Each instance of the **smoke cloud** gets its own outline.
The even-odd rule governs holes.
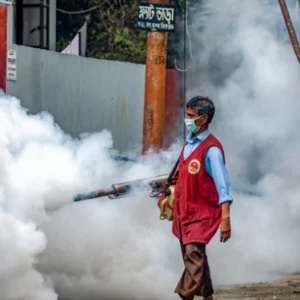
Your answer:
[[[167,151],[141,158],[135,163],[121,163],[110,159],[113,143],[110,131],[82,135],[79,139],[73,139],[59,128],[49,114],[28,115],[17,99],[1,94],[0,99],[0,202],[0,238],[1,246],[0,299],[47,300],[62,299],[66,300],[123,299],[177,299],[173,291],[183,269],[178,241],[171,235],[171,223],[159,221],[159,212],[155,202],[146,192],[116,200],[100,199],[71,203],[74,193],[109,187],[114,183],[168,173],[180,152],[180,144],[175,144]],[[294,272],[300,269],[299,200],[300,194],[297,150],[300,146],[298,135],[300,124],[298,98],[300,94],[300,70],[291,46],[278,35],[278,26],[284,26],[278,7],[267,7],[263,1],[210,0],[206,7],[210,15],[200,18],[199,10],[194,10],[190,27],[194,57],[188,73],[188,97],[198,94],[207,95],[216,101],[217,111],[212,127],[215,133],[224,144],[231,181],[234,189],[234,203],[232,207],[232,238],[227,244],[220,244],[217,236],[207,248],[213,279],[216,286],[269,279],[281,274]]]
[[[72,203],[73,194],[109,187],[114,183],[155,176],[169,172],[180,150],[177,144],[167,151],[141,158],[135,163],[124,163],[111,160],[110,155],[114,153],[112,135],[106,130],[99,133],[84,134],[78,139],[73,139],[62,131],[55,123],[49,114],[28,115],[25,109],[21,107],[18,99],[0,94],[0,116],[1,120],[0,137],[0,199],[1,203],[0,218],[1,263],[0,281],[1,299],[44,300],[61,299],[150,299],[154,296],[163,298],[167,290],[176,279],[176,265],[180,260],[173,261],[178,255],[177,243],[170,235],[170,224],[159,221],[159,211],[154,200],[150,198],[148,193],[139,192],[134,196],[113,200],[103,198],[77,203]]]

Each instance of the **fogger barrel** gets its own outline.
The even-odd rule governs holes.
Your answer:
[[[113,184],[111,188],[103,189],[85,194],[78,194],[73,197],[73,201],[75,202],[102,197],[108,196],[110,198],[116,198],[121,197],[131,192],[133,188],[143,188],[150,185],[153,190],[159,191],[167,181],[169,176],[168,174],[164,175],[160,175],[152,178],[145,179],[141,179],[122,183],[117,184]]]

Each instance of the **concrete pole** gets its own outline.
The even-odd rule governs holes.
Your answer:
[[[165,95],[166,77],[167,46],[168,34],[164,32],[148,32],[147,37],[146,65],[145,86],[144,111],[143,142],[143,155],[151,148],[155,151],[159,151],[163,146],[163,136],[164,114]],[[169,0],[150,0],[150,4],[169,4]]]
[[[6,91],[6,71],[7,51],[7,6],[4,4],[0,4],[0,89],[2,89],[5,93]]]

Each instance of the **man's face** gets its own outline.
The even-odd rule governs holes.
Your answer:
[[[188,119],[196,119],[194,123],[195,123],[196,126],[202,126],[206,123],[207,123],[208,116],[206,114],[202,115],[203,116],[198,115],[198,113],[197,109],[187,108],[186,109],[186,113],[185,118]]]

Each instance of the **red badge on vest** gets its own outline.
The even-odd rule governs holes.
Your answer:
[[[190,174],[196,174],[200,171],[201,167],[201,164],[199,160],[198,160],[195,159],[191,161],[188,167],[188,170]]]

